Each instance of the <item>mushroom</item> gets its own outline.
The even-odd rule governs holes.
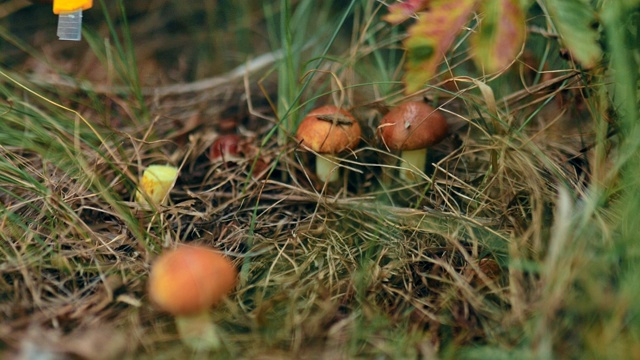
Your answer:
[[[166,203],[170,191],[174,185],[178,175],[178,170],[176,167],[169,165],[150,165],[144,172],[139,185],[139,189],[136,193],[136,201],[143,205],[150,205],[147,200],[150,200],[155,206]]]
[[[219,134],[209,149],[209,159],[213,162],[232,162],[240,158],[242,137],[237,134],[238,124],[235,118],[229,118],[221,119],[216,126]]]
[[[161,255],[155,262],[152,267],[148,283],[148,291],[150,298],[160,309],[174,315],[178,332],[183,342],[196,349],[214,349],[220,346],[220,340],[215,326],[210,319],[209,309],[220,302],[235,287],[237,280],[237,272],[230,260],[218,252],[203,246],[191,246],[183,245]]]
[[[241,140],[240,136],[236,134],[224,134],[217,137],[213,144],[211,145],[209,155],[209,159],[213,162],[225,161],[225,162],[234,160],[239,157],[239,144]]]
[[[333,182],[338,180],[339,176],[338,172],[336,168],[339,161],[337,155],[345,150],[354,148],[359,144],[361,133],[361,129],[359,124],[353,116],[345,110],[332,105],[327,105],[315,109],[308,113],[300,124],[295,138],[305,147],[313,151],[323,155],[316,158],[316,173],[319,179],[324,182]]]
[[[416,168],[422,171],[425,165],[427,156],[427,148],[440,142],[448,134],[448,125],[444,117],[440,112],[424,102],[418,101],[409,101],[401,104],[391,109],[382,119],[379,129],[383,142],[390,150],[401,151],[401,158],[404,160],[401,165],[400,178],[407,180],[416,180],[415,176],[409,169]]]

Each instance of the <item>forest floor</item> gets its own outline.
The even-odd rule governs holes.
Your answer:
[[[626,215],[633,208],[622,173],[636,171],[618,125],[597,70],[587,74],[561,56],[556,40],[537,30],[533,13],[527,45],[516,64],[497,78],[478,77],[462,44],[447,56],[448,64],[425,90],[410,96],[403,95],[401,33],[378,19],[386,7],[377,1],[332,2],[282,1],[271,5],[256,1],[194,2],[187,7],[175,0],[133,2],[113,1],[105,8],[99,0],[85,14],[82,42],[59,41],[55,36],[56,19],[49,6],[11,0],[0,5],[0,249],[0,357],[20,359],[81,359],[218,357],[259,359],[424,358],[582,358],[626,358],[639,353],[636,278],[620,269],[636,269],[638,245],[631,245]],[[222,346],[215,350],[190,350],[177,337],[174,319],[150,303],[145,286],[155,257],[180,243],[203,244],[224,252],[239,269],[239,282],[229,298],[210,312],[221,332]],[[377,130],[382,116],[393,106],[407,100],[426,101],[440,110],[449,124],[449,136],[429,151],[425,169],[414,169],[411,181],[400,176],[399,154],[382,146]],[[314,173],[315,158],[293,137],[298,123],[311,108],[332,103],[350,110],[364,129],[357,149],[343,154],[338,182],[325,185]],[[135,201],[137,185],[144,169],[152,164],[172,164],[180,170],[168,204],[150,212]],[[238,154],[219,161],[210,156],[213,141],[224,132],[239,134]]]

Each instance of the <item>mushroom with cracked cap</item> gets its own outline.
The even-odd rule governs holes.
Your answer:
[[[337,155],[342,152],[354,148],[359,144],[361,135],[361,129],[359,124],[352,114],[345,110],[332,105],[327,105],[315,109],[308,113],[300,124],[295,138],[305,147],[319,154],[316,159],[316,173],[319,179],[324,182],[333,182],[338,180],[339,176],[337,169],[338,159]]]

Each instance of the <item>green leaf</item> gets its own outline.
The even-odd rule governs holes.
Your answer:
[[[533,4],[534,0],[519,0],[519,3],[522,9],[527,9]]]
[[[621,0],[621,5],[625,8],[630,10],[640,6],[640,0]]]
[[[520,4],[520,0],[485,0],[482,4],[480,10],[482,18],[478,31],[471,39],[472,53],[477,64],[487,72],[495,72],[504,69],[512,63],[522,48],[525,38],[525,17],[523,9]]]
[[[545,0],[545,4],[552,21],[556,28],[564,46],[568,49],[574,60],[586,68],[591,68],[595,66],[602,57],[602,50],[598,43],[599,33],[592,26],[595,22],[595,13],[587,0]]]
[[[388,22],[392,24],[398,24],[405,21],[418,12],[428,7],[431,0],[408,0],[404,2],[399,2],[389,6],[389,12],[387,15],[383,16],[383,20]]]
[[[406,86],[406,92],[411,93],[420,89],[427,81],[431,79],[457,35],[468,21],[476,5],[476,0],[432,0],[428,11],[419,14],[418,21],[409,30],[409,37],[405,40],[404,45],[407,51],[406,72],[404,78],[404,82]]]

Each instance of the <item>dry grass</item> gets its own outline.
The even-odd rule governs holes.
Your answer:
[[[143,83],[138,98],[118,95],[128,86],[104,75],[87,94],[67,79],[25,65],[31,72],[14,71],[18,83],[79,112],[97,130],[98,136],[81,119],[4,79],[3,96],[9,101],[0,107],[5,135],[0,135],[0,317],[0,355],[35,359],[50,353],[61,358],[180,358],[191,353],[179,343],[171,317],[151,306],[144,291],[149,269],[156,254],[179,243],[204,243],[226,252],[240,269],[240,283],[226,303],[211,312],[223,331],[224,345],[218,356],[263,359],[298,358],[422,358],[454,356],[469,346],[508,349],[514,357],[524,348],[543,357],[550,336],[566,336],[566,341],[554,343],[554,352],[570,354],[584,341],[553,320],[571,302],[564,289],[579,281],[590,252],[585,243],[576,247],[569,219],[576,209],[575,199],[584,195],[592,181],[604,179],[608,153],[594,141],[604,133],[593,121],[598,103],[584,97],[593,85],[578,72],[567,68],[543,73],[541,82],[524,86],[515,80],[516,91],[496,91],[495,98],[478,90],[477,83],[439,82],[425,94],[439,103],[453,129],[449,137],[430,153],[430,165],[417,183],[405,183],[397,177],[396,155],[380,149],[374,130],[385,107],[401,98],[377,95],[386,84],[348,82],[361,76],[349,66],[326,65],[343,82],[327,93],[345,96],[365,128],[362,147],[345,156],[339,185],[322,186],[311,172],[313,159],[292,141],[283,146],[272,133],[279,123],[269,103],[278,96],[276,80],[261,66],[252,71],[230,72],[200,83],[189,79],[214,75],[197,71],[205,66],[197,61],[174,87],[175,78]],[[138,177],[147,164],[173,163],[182,169],[169,203],[157,213],[146,212],[131,200]],[[242,159],[229,162],[211,162],[206,155],[222,121],[232,118],[240,126]],[[149,37],[150,30],[172,26],[152,19],[168,11],[172,2],[162,1],[145,15],[132,5],[131,25],[133,42]],[[141,69],[157,64],[156,56],[169,43],[145,44],[137,58]],[[607,210],[595,213],[593,231],[607,232],[617,215]],[[351,45],[363,59],[378,50],[362,38]],[[531,76],[530,64],[520,63],[513,75],[518,80]],[[320,75],[308,87],[325,90],[332,85]],[[62,55],[65,44],[51,44],[48,49]],[[157,32],[155,37],[178,42],[180,38]],[[317,95],[305,92],[303,101],[311,101]],[[451,59],[465,57],[462,48]],[[270,66],[269,56],[258,59]]]

